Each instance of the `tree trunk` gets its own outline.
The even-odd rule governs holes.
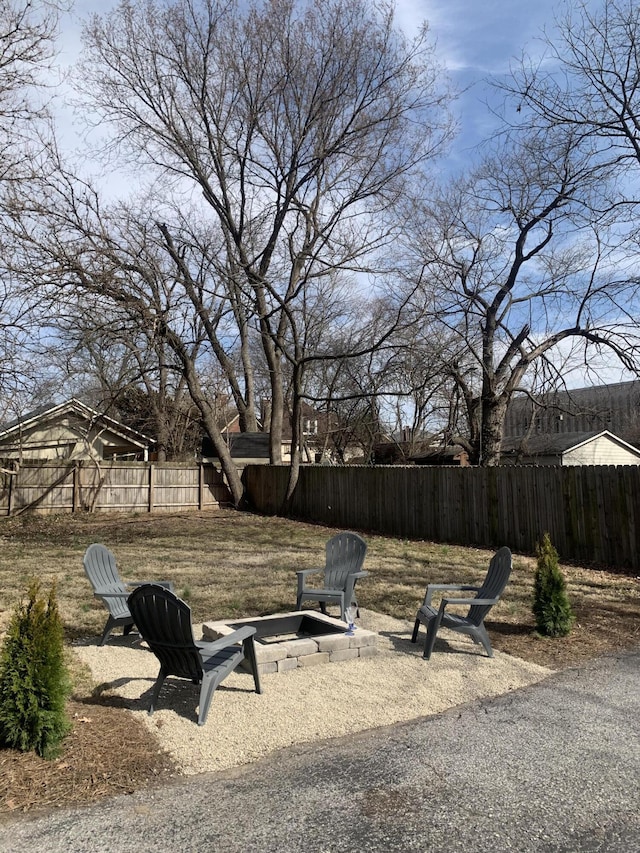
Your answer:
[[[292,506],[293,498],[298,483],[301,459],[302,432],[301,425],[301,399],[299,390],[295,386],[297,384],[296,377],[296,370],[294,370],[294,392],[293,396],[292,417],[291,462],[290,460],[288,481],[284,499],[279,513],[284,516],[288,516]]]
[[[480,437],[481,441],[479,451],[479,464],[485,467],[496,466],[500,464],[500,451],[507,405],[507,400],[500,397],[496,400],[483,401],[482,410],[482,423]]]
[[[181,360],[185,377],[191,398],[201,414],[205,429],[213,444],[218,457],[231,494],[234,507],[238,508],[242,505],[244,498],[244,489],[239,472],[233,461],[228,447],[217,424],[215,413],[202,390],[195,366],[184,347],[180,338],[168,329],[165,330],[168,343]]]

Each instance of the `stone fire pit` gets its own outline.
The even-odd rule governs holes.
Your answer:
[[[377,654],[377,633],[356,626],[353,636],[347,636],[344,622],[315,611],[296,611],[288,613],[259,617],[203,623],[203,636],[205,640],[211,641],[228,635],[241,626],[250,625],[256,628],[255,645],[258,669],[261,674],[287,671],[299,667],[350,660],[360,657],[369,657]]]

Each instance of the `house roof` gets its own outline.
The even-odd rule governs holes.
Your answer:
[[[246,433],[229,433],[223,435],[230,449],[232,457],[246,459],[270,459],[269,446],[270,437],[268,433],[244,432]],[[202,443],[202,453],[203,457],[217,458],[217,453],[210,438],[205,436]]]
[[[83,419],[102,425],[131,444],[144,448],[153,443],[153,439],[93,409],[75,398],[71,398],[63,403],[43,406],[29,412],[17,419],[6,424],[0,428],[0,442],[4,440],[31,428],[41,422],[45,422],[57,417],[71,414]]]
[[[587,386],[581,388],[553,390],[541,395],[541,400],[547,405],[568,407],[572,404],[582,409],[596,409],[605,405],[609,405],[618,398],[628,398],[631,394],[640,392],[640,380],[629,380],[624,382],[601,385]],[[510,405],[533,405],[530,394],[516,393],[513,398]]]
[[[447,445],[449,446],[432,448],[424,452],[410,455],[409,459],[416,462],[432,460],[454,460],[464,452],[464,448],[460,445]]]
[[[560,454],[579,447],[595,439],[603,436],[639,455],[640,450],[607,430],[597,430],[586,432],[549,433],[535,434],[529,436],[516,436],[502,438],[501,453],[507,455],[515,455],[519,453],[530,456],[535,455]]]

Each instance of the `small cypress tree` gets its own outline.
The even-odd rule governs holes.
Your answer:
[[[66,699],[70,691],[70,682],[64,658],[63,631],[56,600],[55,585],[51,590],[47,600],[41,595],[39,582],[34,580],[29,585],[26,602],[18,604],[12,618],[0,652],[0,745],[25,752],[33,750],[43,758],[53,758],[58,754],[62,740],[70,727],[65,708]]]
[[[537,546],[537,565],[534,584],[534,592],[533,611],[536,621],[536,627],[539,633],[546,636],[555,637],[565,636],[569,634],[575,618],[566,591],[565,581],[558,563],[558,554],[551,542],[549,534],[545,533],[541,542]]]

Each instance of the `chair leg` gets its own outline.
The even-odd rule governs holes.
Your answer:
[[[418,635],[419,629],[421,623],[419,618],[416,618],[412,634],[411,641],[412,643],[416,643]]]
[[[164,681],[166,677],[164,672],[162,668],[161,668],[153,689],[152,695],[148,712],[149,715],[152,715],[155,709],[161,688]]]
[[[439,612],[434,618],[430,619],[427,625],[427,632],[423,657],[427,659],[430,659],[435,642],[436,635],[441,623],[441,616]]]
[[[206,722],[208,715],[209,709],[213,695],[217,686],[217,682],[215,678],[208,678],[205,676],[202,680],[200,694],[198,720],[198,726],[203,726]]]
[[[256,693],[260,694],[262,692],[259,675],[257,660],[255,650],[254,638],[252,636],[243,641],[243,650],[246,658],[250,666],[253,676]]]
[[[493,658],[493,652],[489,636],[484,625],[485,624],[479,624],[472,635],[474,640],[482,645],[487,653],[488,657]]]
[[[108,638],[116,623],[112,616],[110,615],[105,626],[99,645],[102,646],[105,644]]]

